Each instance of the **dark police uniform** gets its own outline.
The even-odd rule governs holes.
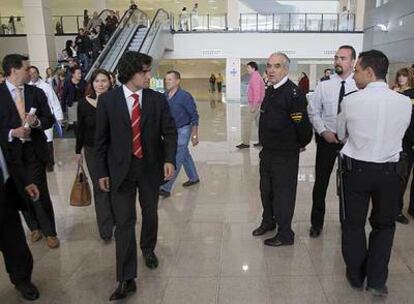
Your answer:
[[[353,287],[362,287],[365,277],[367,277],[367,287],[371,289],[382,290],[386,293],[385,285],[388,274],[388,267],[395,230],[395,219],[399,211],[399,195],[405,171],[401,170],[400,153],[402,149],[402,141],[405,132],[409,125],[411,116],[411,102],[408,98],[389,89],[385,82],[371,82],[365,89],[345,97],[341,105],[342,110],[338,117],[338,128],[337,133],[340,140],[346,139],[345,145],[341,152],[343,167],[343,193],[344,205],[341,209],[342,225],[342,252],[346,266],[347,278]],[[372,228],[368,246],[365,231],[365,226],[370,200],[372,201],[372,208],[369,220]]]
[[[261,107],[261,112],[259,124],[259,140],[262,144],[263,148],[260,154],[260,187],[263,210],[263,217],[261,226],[268,231],[278,225],[277,239],[284,244],[292,244],[294,240],[294,233],[291,228],[291,224],[295,206],[299,157],[300,148],[309,143],[312,137],[312,127],[307,114],[307,101],[305,96],[292,81],[286,78],[277,85],[269,87],[266,91],[265,97]]]

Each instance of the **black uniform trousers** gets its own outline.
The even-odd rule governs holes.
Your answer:
[[[137,250],[135,230],[136,222],[136,195],[138,186],[139,199],[142,215],[142,222],[140,244],[141,249],[144,255],[153,251],[156,245],[158,228],[158,216],[157,212],[159,193],[159,179],[155,179],[150,176],[151,170],[146,170],[144,162],[132,156],[129,172],[119,188],[111,191],[111,203],[115,221],[116,260],[117,268],[117,281],[123,281],[135,278],[137,277]]]
[[[113,234],[114,223],[109,193],[104,192],[100,190],[97,173],[96,164],[96,158],[94,147],[84,146],[84,150],[85,158],[89,173],[92,181],[94,197],[95,209],[96,214],[99,233],[102,239],[111,238]]]
[[[22,282],[30,282],[33,266],[33,259],[29,248],[27,244],[25,235],[16,205],[17,205],[16,200],[20,199],[10,176],[6,184],[4,184],[1,176],[0,189],[0,246],[7,271],[10,277],[11,282],[16,285]]]
[[[402,186],[399,202],[400,213],[404,212],[403,211],[404,200],[404,196],[410,176],[413,169],[414,158],[413,143],[410,144],[411,141],[407,140],[409,139],[404,138],[403,143],[403,151],[406,155],[406,161],[408,170],[407,171],[407,175],[405,179],[405,181]],[[413,178],[411,183],[410,192],[410,200],[408,210],[409,212],[414,214],[414,178]]]
[[[284,152],[280,153],[273,151],[267,151],[263,149],[260,154],[260,185],[261,197],[263,208],[263,213],[262,226],[266,228],[274,228],[276,223],[278,227],[277,236],[280,241],[285,242],[294,241],[294,233],[291,226],[295,206],[299,158],[299,151],[288,153]]]
[[[352,160],[352,169],[345,172],[343,177],[344,199],[345,213],[342,217],[342,252],[348,272],[351,276],[362,278],[367,277],[367,286],[374,288],[380,288],[385,285],[388,274],[388,268],[395,230],[395,218],[399,210],[398,201],[402,180],[397,174],[395,164],[388,163],[384,164],[371,163]],[[366,239],[365,226],[370,200],[372,200],[372,208],[369,220],[372,230],[369,236],[368,245]]]
[[[45,236],[57,236],[56,230],[55,219],[53,207],[49,192],[45,167],[45,164],[37,158],[33,144],[30,142],[25,142],[23,150],[23,161],[28,173],[30,176],[30,181],[36,185],[40,192],[40,197],[38,201],[30,203],[29,210],[23,212],[24,218],[28,226],[31,231],[37,230],[41,230]]]
[[[326,198],[327,189],[329,185],[330,177],[339,151],[343,146],[340,144],[333,144],[329,143],[322,137],[315,133],[315,137],[317,145],[315,172],[315,181],[313,189],[313,202],[311,214],[311,226],[317,229],[323,229],[326,204],[325,200]]]

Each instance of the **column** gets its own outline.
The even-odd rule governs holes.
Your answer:
[[[23,0],[23,9],[25,26],[27,34],[29,57],[31,64],[38,67],[41,75],[44,77],[46,68],[55,66],[57,61],[54,31],[52,17],[51,0]]]
[[[231,31],[235,30],[235,31],[239,30],[239,23],[240,15],[239,4],[239,0],[227,0],[227,20],[228,30]]]
[[[103,10],[108,8],[108,1],[106,0],[94,0],[94,11],[97,11],[99,13]]]
[[[226,86],[226,100],[235,100],[239,101],[241,96],[240,90],[241,88],[240,84],[241,80],[240,69],[241,71],[241,62],[240,58],[227,58],[226,61],[226,76],[225,80]]]
[[[365,6],[365,0],[355,0],[356,2],[355,8],[356,6],[355,12],[356,16],[354,17],[356,18],[355,23],[355,29],[359,31],[363,31],[364,29],[364,24]]]
[[[314,90],[316,86],[317,82],[317,65],[315,64],[310,64],[309,82],[310,86],[309,85],[310,90]]]

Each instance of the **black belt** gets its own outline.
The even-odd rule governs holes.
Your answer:
[[[382,163],[368,162],[359,160],[349,157],[345,155],[342,155],[343,162],[343,166],[346,171],[352,171],[353,168],[377,169],[382,169],[395,170],[396,166],[397,166],[397,162],[390,162]]]

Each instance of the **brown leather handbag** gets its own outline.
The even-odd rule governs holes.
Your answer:
[[[78,165],[77,173],[72,188],[70,198],[70,204],[71,206],[82,207],[91,205],[91,191],[86,174],[82,165]]]

